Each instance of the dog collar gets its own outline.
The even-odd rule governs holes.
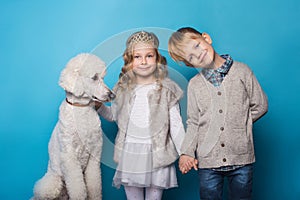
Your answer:
[[[90,102],[87,104],[74,103],[70,102],[67,98],[65,99],[67,103],[73,106],[80,107],[84,107],[89,106],[91,102]]]

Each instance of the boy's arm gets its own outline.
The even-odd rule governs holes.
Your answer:
[[[251,72],[249,80],[250,80],[250,88],[248,91],[250,99],[250,109],[252,116],[252,118],[253,122],[254,122],[264,115],[267,112],[268,108],[268,102],[266,94],[265,94],[260,85],[257,79],[253,73],[254,72]]]
[[[193,87],[191,87],[191,83],[190,81],[188,88],[188,92],[187,115],[188,119],[187,120],[187,129],[181,149],[181,154],[184,154],[194,158],[195,156],[195,152],[197,147],[198,137],[199,117],[199,109],[197,105],[197,101]]]

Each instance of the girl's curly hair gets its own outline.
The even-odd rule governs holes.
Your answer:
[[[161,81],[168,75],[166,58],[159,53],[158,48],[158,40],[155,34],[146,32],[145,31],[141,31],[135,33],[129,37],[126,43],[126,48],[123,54],[124,65],[123,66],[120,73],[119,78],[118,85],[122,88],[126,89],[124,88],[132,89],[136,83],[136,80],[135,75],[132,69],[132,65],[134,57],[133,56],[134,50],[134,46],[138,43],[144,43],[151,44],[155,50],[156,56],[156,64],[157,66],[155,71],[154,74],[157,82],[161,85]],[[140,37],[135,37],[135,36],[139,36]],[[137,39],[134,38],[139,38]]]

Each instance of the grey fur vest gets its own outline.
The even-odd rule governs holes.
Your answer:
[[[156,89],[150,91],[148,95],[149,106],[150,114],[150,132],[152,141],[153,169],[166,166],[171,164],[179,157],[177,152],[169,131],[169,109],[176,104],[183,95],[183,92],[179,86],[174,82],[168,78],[165,78],[162,82],[161,86],[157,85]],[[112,106],[112,110],[114,118],[118,125],[118,133],[115,142],[114,157],[114,161],[118,163],[122,154],[123,149],[126,136],[127,128],[131,111],[135,96],[134,90],[130,89],[126,89],[116,86],[114,89],[116,94],[116,98]]]

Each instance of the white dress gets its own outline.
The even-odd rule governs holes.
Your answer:
[[[113,179],[113,185],[118,188],[122,185],[126,186],[147,187],[155,187],[163,189],[177,187],[176,170],[174,164],[154,170],[152,168],[152,150],[151,137],[149,131],[149,110],[147,94],[151,90],[155,88],[156,84],[150,84],[148,85],[138,85],[135,90],[136,97],[131,112],[122,156],[118,164],[115,175]],[[178,104],[170,109],[170,132],[173,141],[179,154],[180,154],[180,147],[184,137],[184,129],[181,116],[180,115],[179,106]]]

